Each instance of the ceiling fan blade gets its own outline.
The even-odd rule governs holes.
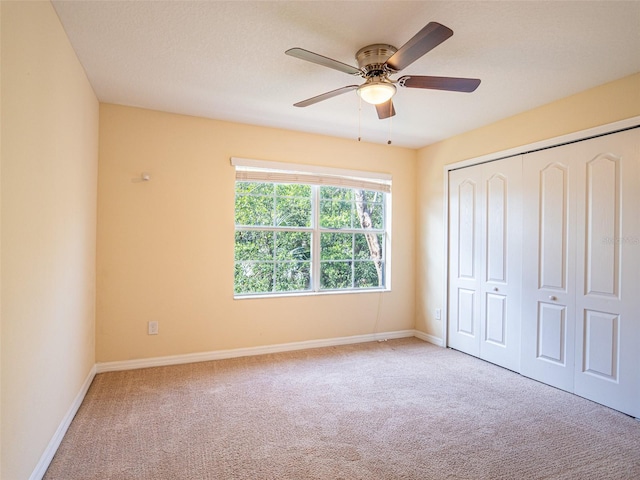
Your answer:
[[[425,76],[404,76],[398,79],[398,83],[401,87],[430,89],[443,90],[469,93],[475,91],[481,82],[481,79],[447,77]]]
[[[342,94],[356,89],[358,88],[358,85],[350,85],[331,91],[322,94],[302,101],[294,104],[294,106],[299,107],[304,107],[312,105],[319,102]]]
[[[436,22],[430,22],[386,61],[386,65],[393,70],[398,71],[402,70],[453,35],[453,31],[447,27]]]
[[[338,61],[312,52],[299,48],[292,48],[284,52],[288,55],[307,61],[353,75],[360,75],[361,71],[357,68],[347,64]]]
[[[375,105],[379,119],[385,119],[393,116],[396,114],[395,109],[393,105],[392,100],[388,100],[388,101],[382,104]]]

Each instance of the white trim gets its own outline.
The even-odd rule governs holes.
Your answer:
[[[391,288],[386,286],[384,287],[378,287],[354,289],[332,290],[314,290],[267,293],[259,293],[253,294],[249,293],[245,294],[234,294],[234,300],[266,299],[273,298],[299,297],[312,296],[332,295],[355,294],[366,294],[390,292]],[[319,266],[317,275],[319,275]]]
[[[484,155],[445,165],[443,169],[444,173],[444,233],[445,263],[444,294],[442,310],[442,346],[446,346],[448,329],[448,305],[449,295],[448,288],[449,280],[448,276],[449,252],[449,207],[448,203],[449,195],[448,187],[449,183],[449,171],[510,157],[514,157],[542,149],[550,148],[568,143],[576,142],[594,137],[640,126],[640,116],[635,116],[627,119],[563,135]]]
[[[412,337],[417,335],[415,330],[399,330],[401,331],[385,332],[317,340],[313,340],[280,344],[223,350],[143,359],[97,363],[96,368],[97,373],[183,364],[233,358],[299,350],[343,345]]]
[[[537,150],[551,148],[564,144],[588,139],[592,137],[613,133],[622,130],[640,126],[640,116],[636,116],[624,120],[556,137],[492,153],[446,165],[444,170],[448,171],[488,162],[508,157],[516,156],[528,153]]]
[[[249,167],[257,169],[263,169],[294,172],[322,174],[367,179],[385,180],[388,183],[392,181],[392,175],[388,173],[364,171],[309,165],[281,162],[251,159],[236,157],[230,157],[231,165],[239,167]]]
[[[448,201],[449,197],[449,170],[445,164],[443,178],[444,176],[444,189],[443,187],[444,196],[443,207],[444,211],[443,213],[445,221],[444,236],[444,247],[443,257],[445,261],[444,270],[444,294],[443,303],[441,307],[441,314],[440,318],[441,324],[441,346],[446,347],[448,340],[448,304],[449,296],[448,292],[449,280],[449,209]]]
[[[79,391],[46,448],[39,460],[34,470],[28,480],[41,480],[45,474],[68,429],[72,421],[81,405],[92,382],[96,374],[96,366],[94,365],[89,372],[82,385]]]
[[[442,339],[432,335],[416,330],[414,332],[414,336],[424,341],[440,347],[444,347],[444,343]]]

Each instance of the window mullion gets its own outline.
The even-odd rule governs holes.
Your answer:
[[[277,193],[276,195],[277,189],[277,185],[274,185],[273,192],[272,190],[273,199],[272,197],[273,205],[272,203],[273,221],[273,227],[277,227],[278,226],[277,209]]]
[[[319,186],[312,186],[312,226],[313,230],[312,235],[312,253],[311,257],[312,275],[312,291],[317,292],[320,290],[320,269],[321,247],[319,213],[320,209]]]
[[[352,256],[351,261],[351,284],[352,288],[355,288],[355,234],[352,234],[352,245],[351,252]]]
[[[354,234],[384,234],[386,230],[382,229],[343,229],[335,228],[337,229],[325,228],[318,229],[323,233],[331,233]]]
[[[272,247],[273,251],[273,255],[272,259],[273,261],[272,276],[272,287],[271,291],[274,292],[276,291],[276,262],[277,254],[276,256],[277,236],[278,232],[274,231],[273,234],[273,243]]]

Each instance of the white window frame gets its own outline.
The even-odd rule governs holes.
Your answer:
[[[236,157],[231,157],[231,165],[235,167],[235,181],[271,183],[286,183],[307,184],[312,186],[312,196],[311,200],[312,216],[311,227],[284,227],[280,228],[266,227],[240,227],[247,230],[290,231],[311,232],[312,241],[311,250],[311,290],[287,292],[269,292],[234,294],[236,299],[335,294],[372,293],[370,292],[391,291],[391,196],[392,176],[386,173],[352,170],[249,159]],[[383,252],[384,278],[383,286],[367,288],[320,289],[320,239],[322,233],[331,233],[360,234],[369,233],[383,234],[384,240]],[[379,191],[384,193],[384,229],[369,230],[355,229],[333,229],[319,226],[320,205],[320,186],[329,186]]]

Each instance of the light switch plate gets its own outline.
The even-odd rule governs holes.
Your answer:
[[[148,334],[151,335],[156,335],[159,333],[158,326],[158,322],[156,321],[149,321],[148,324]]]

